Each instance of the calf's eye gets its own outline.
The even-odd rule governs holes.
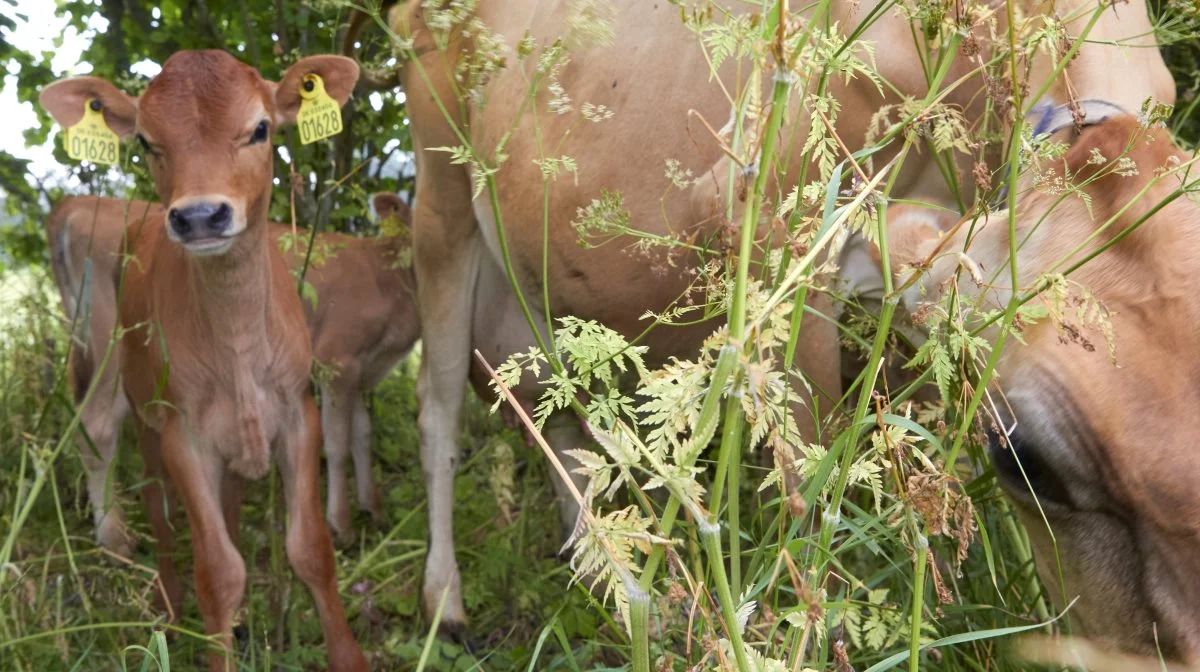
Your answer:
[[[252,135],[249,143],[251,145],[263,142],[268,138],[269,130],[269,126],[268,121],[264,120],[259,122]]]

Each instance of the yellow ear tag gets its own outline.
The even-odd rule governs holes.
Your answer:
[[[64,131],[64,145],[69,157],[75,160],[84,160],[99,164],[117,164],[119,160],[119,140],[117,134],[108,127],[104,119],[102,105],[98,99],[89,99],[85,104],[82,119]]]
[[[326,93],[321,76],[313,74],[303,76],[299,90],[301,103],[297,118],[301,141],[304,145],[336,135],[343,130],[340,110],[341,106]]]

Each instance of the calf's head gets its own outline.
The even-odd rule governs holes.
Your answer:
[[[406,224],[411,223],[412,219],[410,208],[398,195],[390,192],[377,192],[370,197],[370,207],[373,219],[380,222],[395,219]]]
[[[130,97],[102,78],[82,77],[63,80],[46,87],[40,94],[40,102],[64,128],[77,123],[89,101],[98,101],[108,126],[122,138],[135,137],[144,153],[160,199],[168,208],[165,220],[168,236],[194,255],[220,255],[231,249],[240,235],[251,228],[265,225],[273,178],[271,136],[275,129],[295,122],[301,103],[301,88],[307,75],[319,75],[329,96],[344,105],[354,87],[360,70],[353,60],[338,56],[304,57],[288,69],[279,83],[264,80],[256,70],[221,51],[181,51],[170,57],[140,97]]]
[[[1188,156],[1180,152],[1164,130],[1142,128],[1132,117],[1120,116],[1084,130],[1044,174],[1056,194],[1029,188],[1017,199],[1016,222],[1020,292],[1027,292],[1045,272],[1063,272],[1109,243],[1115,243],[1070,273],[1061,300],[1033,299],[1060,313],[1060,320],[1044,319],[1022,329],[1022,344],[1010,339],[997,370],[1002,396],[997,396],[991,453],[1001,483],[1016,505],[1033,542],[1040,577],[1059,606],[1079,598],[1071,612],[1079,631],[1107,646],[1197,664],[1200,655],[1200,377],[1200,206],[1179,191],[1188,178]],[[1003,308],[1011,296],[1008,213],[998,213],[945,237],[935,234],[927,219],[901,211],[889,223],[892,260],[929,262],[928,271],[906,298],[937,299],[955,281],[959,290],[982,298],[986,308]],[[969,227],[974,229],[964,256],[960,255]],[[1060,200],[1063,185],[1078,191]],[[1110,324],[1113,352],[1105,336]]]

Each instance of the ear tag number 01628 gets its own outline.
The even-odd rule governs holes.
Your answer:
[[[302,79],[299,91],[301,103],[296,122],[300,132],[301,143],[305,145],[336,135],[343,130],[340,105],[327,94],[321,77],[315,74],[307,74]]]
[[[64,137],[65,148],[69,157],[75,160],[84,160],[99,164],[117,164],[119,160],[119,140],[117,134],[108,127],[104,119],[102,105],[98,99],[90,99],[85,102],[82,120],[65,130]]]

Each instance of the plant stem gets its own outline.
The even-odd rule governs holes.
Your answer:
[[[918,672],[919,668],[920,636],[920,627],[922,618],[925,576],[927,560],[929,554],[927,538],[922,535],[918,537],[917,551],[915,562],[913,603],[910,626],[910,645],[909,672]]]
[[[629,602],[630,614],[630,623],[633,647],[633,672],[650,672],[648,639],[650,596],[648,592],[640,588],[637,583],[629,581],[626,586],[626,590]]]
[[[737,619],[737,605],[734,601],[724,567],[719,534],[720,529],[716,518],[713,514],[709,520],[698,520],[699,530],[705,551],[712,569],[712,574],[717,590],[718,600],[725,618],[727,629],[738,667],[741,672],[749,672],[753,669],[749,664],[742,638],[740,626]]]
[[[720,451],[710,501],[710,509],[716,514],[721,503],[725,484],[729,485],[729,494],[727,516],[730,538],[730,556],[732,580],[734,585],[740,585],[740,527],[739,504],[737,494],[741,452],[740,448],[744,419],[741,403],[742,395],[739,391],[729,396],[726,400],[722,440],[721,445],[737,446],[738,450]],[[740,386],[740,374],[735,377],[735,390]]]

